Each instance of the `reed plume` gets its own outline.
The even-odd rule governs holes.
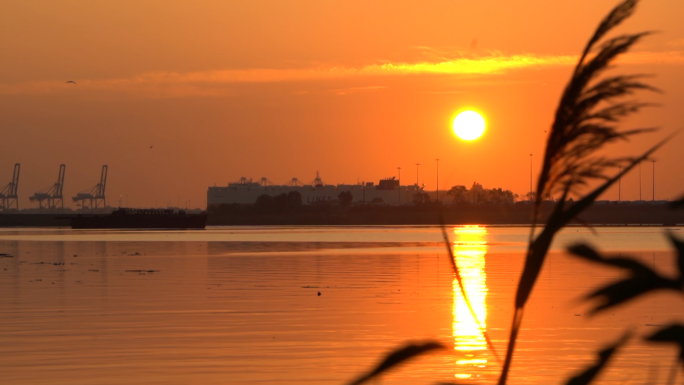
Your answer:
[[[639,0],[625,0],[615,7],[600,24],[587,44],[561,97],[548,138],[541,173],[537,184],[533,223],[525,263],[516,294],[514,314],[505,361],[499,380],[500,385],[505,384],[511,366],[513,352],[522,321],[524,308],[542,268],[555,234],[589,206],[620,177],[649,156],[667,140],[662,141],[640,156],[613,158],[596,154],[606,146],[619,140],[625,140],[634,135],[655,130],[651,127],[620,131],[616,124],[626,116],[636,112],[649,104],[632,101],[623,101],[623,97],[628,96],[639,90],[658,91],[641,81],[645,75],[620,75],[598,79],[612,62],[649,32],[622,35],[600,42],[609,31],[633,14]],[[535,225],[543,198],[553,194],[561,194],[542,231],[535,236]],[[568,199],[571,194],[579,194],[582,188],[597,180],[602,182],[599,186],[570,205]],[[619,174],[611,177],[608,171],[619,166],[623,168]]]
[[[542,169],[536,187],[532,229],[524,266],[515,296],[515,309],[506,354],[498,384],[506,384],[525,307],[541,270],[555,235],[584,210],[620,178],[649,156],[669,140],[671,136],[659,142],[639,157],[609,157],[597,154],[607,145],[634,135],[652,131],[654,128],[619,130],[617,125],[621,119],[650,104],[622,99],[641,90],[659,91],[643,82],[645,75],[622,75],[600,78],[615,60],[649,32],[621,35],[601,42],[607,33],[633,14],[639,0],[623,0],[603,19],[585,47],[563,93],[547,140]],[[434,341],[420,347],[411,346],[394,351],[373,371],[359,379],[356,383],[365,382],[406,359],[431,350],[439,344]],[[571,385],[589,384],[603,368],[616,350],[625,343],[628,333],[618,341],[599,353],[599,361],[568,381]],[[444,225],[442,220],[442,231],[455,276],[468,307],[494,356],[498,356],[491,340],[474,313],[461,279]],[[536,225],[543,199],[554,194],[560,194],[542,230],[536,235]],[[594,296],[607,296],[608,300],[623,302],[643,293],[637,290],[625,295],[614,291],[612,286],[595,293]],[[592,250],[576,248],[572,251],[583,257],[609,264],[622,262],[603,258]],[[669,334],[657,341],[680,342],[684,353],[684,331],[673,337]],[[597,182],[599,186],[581,197],[581,190]],[[673,286],[659,281],[643,290]],[[570,195],[578,195],[580,200],[570,203]],[[617,175],[610,175],[610,170],[621,167]],[[684,197],[674,205],[684,206]],[[681,247],[684,256],[684,242]]]

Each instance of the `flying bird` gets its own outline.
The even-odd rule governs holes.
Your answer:
[[[152,149],[153,147],[153,145],[152,145],[148,148]]]
[[[71,80],[70,80],[65,83],[69,84],[70,83],[75,85],[77,83],[75,81]]]

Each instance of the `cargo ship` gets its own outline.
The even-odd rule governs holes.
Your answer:
[[[325,184],[317,172],[315,179],[309,184],[303,184],[296,178],[283,185],[276,185],[264,177],[257,181],[243,177],[235,182],[231,182],[226,186],[216,186],[208,187],[207,194],[207,208],[211,209],[224,204],[254,204],[259,196],[264,195],[274,196],[295,191],[301,195],[303,205],[337,201],[340,193],[347,192],[352,193],[352,203],[361,203],[377,201],[392,205],[410,204],[415,194],[424,190],[424,186],[414,185],[400,185],[400,180],[394,177],[381,179],[379,183],[369,182],[363,182],[356,184],[339,184],[335,185]],[[440,191],[439,197],[447,197],[446,191]]]
[[[207,218],[207,213],[195,214],[189,214],[182,210],[175,212],[174,210],[162,209],[140,209],[120,208],[107,215],[79,215],[71,219],[71,225],[72,229],[205,229]]]

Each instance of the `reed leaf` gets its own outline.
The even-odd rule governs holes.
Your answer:
[[[409,344],[401,348],[395,350],[389,353],[382,362],[381,362],[372,370],[349,383],[349,385],[359,385],[367,382],[372,379],[397,366],[414,357],[439,349],[445,349],[445,346],[436,341],[428,341],[420,344]]]
[[[620,257],[609,258],[603,256],[590,246],[579,244],[567,248],[570,253],[589,261],[625,270],[629,273],[628,277],[596,290],[585,296],[586,300],[598,300],[598,305],[589,311],[591,315],[624,303],[637,297],[656,290],[673,290],[681,292],[681,277],[674,280],[664,277],[635,259]]]
[[[615,343],[600,351],[598,355],[598,362],[586,368],[585,370],[569,379],[566,385],[585,385],[590,384],[608,363],[611,358],[616,352],[629,338],[631,334],[626,333]]]
[[[670,202],[669,206],[674,209],[680,208],[680,207],[684,206],[684,197],[681,197],[676,200],[671,202]]]
[[[678,345],[679,349],[679,359],[683,366],[684,364],[684,326],[677,324],[672,324],[662,328],[651,335],[645,338],[646,341],[660,343],[669,343]]]
[[[679,278],[678,280],[680,284],[684,284],[684,242],[675,237],[671,232],[667,234],[670,241],[674,247],[677,253],[677,265],[679,272]]]
[[[684,326],[677,324],[672,324],[662,328],[651,335],[645,338],[646,341],[660,343],[669,343],[678,345],[679,351],[677,359],[674,363],[670,372],[669,378],[667,383],[671,385],[675,383],[678,363],[684,367]]]

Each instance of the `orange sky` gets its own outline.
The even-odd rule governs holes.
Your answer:
[[[325,183],[354,183],[394,176],[401,165],[403,184],[416,182],[415,163],[421,162],[419,180],[429,189],[435,189],[435,158],[440,158],[440,188],[477,181],[487,187],[502,187],[523,195],[529,187],[529,154],[533,152],[535,173],[556,103],[580,50],[597,24],[617,1],[444,1],[208,1],[6,1],[0,7],[0,123],[3,147],[0,157],[0,186],[10,181],[13,163],[22,163],[20,208],[33,207],[27,196],[55,182],[60,162],[67,164],[65,195],[70,197],[98,182],[101,164],[109,164],[108,195],[112,204],[128,194],[129,206],[164,206],[190,200],[192,206],[204,205],[207,185],[224,185],[243,176],[258,179],[264,176],[279,184],[296,177],[308,183],[319,169]],[[684,83],[684,3],[678,0],[646,0],[619,31],[659,30],[626,55],[617,69],[624,73],[643,72],[657,75],[650,83],[663,89],[664,94],[642,94],[639,99],[663,104],[625,122],[625,128],[643,125],[662,127],[662,131],[614,149],[613,154],[635,154],[675,129],[683,127]],[[677,175],[684,161],[682,134],[656,155],[656,199],[672,198],[684,192],[684,182]],[[469,144],[456,140],[449,125],[454,113],[468,106],[483,112],[488,124],[484,138]],[[622,180],[622,199],[638,199],[638,175],[633,173]],[[651,199],[651,163],[643,168],[643,199]],[[616,200],[618,191],[610,191],[605,197]]]

